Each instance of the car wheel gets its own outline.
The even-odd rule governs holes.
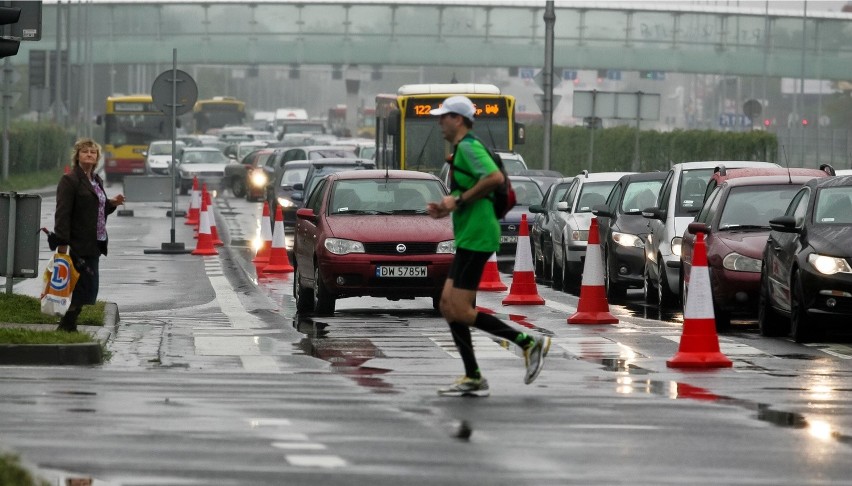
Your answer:
[[[432,296],[432,306],[434,310],[439,312],[440,313],[441,292],[440,292]]]
[[[660,308],[665,308],[672,307],[676,301],[676,296],[670,291],[665,268],[665,263],[660,255],[658,258],[658,263],[659,281],[657,287],[657,303]]]
[[[580,282],[581,276],[571,273],[569,263],[567,260],[567,251],[563,246],[562,269],[562,286],[564,291],[573,293],[579,291]]]
[[[654,303],[657,299],[657,297],[654,285],[651,279],[646,265],[643,269],[643,298],[646,303]]]
[[[617,283],[612,280],[612,272],[608,255],[605,251],[604,267],[605,271],[605,284],[607,297],[611,299],[623,299],[626,295],[627,288],[624,286]]]
[[[302,312],[309,312],[313,310],[314,303],[313,300],[313,294],[311,290],[304,287],[301,281],[301,272],[297,266],[294,270],[293,282],[294,280],[293,289],[293,294],[295,298],[297,311]]]
[[[548,259],[548,253],[543,246],[543,252],[542,259],[543,257],[544,276],[545,280],[552,282],[553,277],[552,258],[552,253],[550,253],[551,257]]]
[[[314,312],[319,315],[330,315],[334,314],[335,308],[335,298],[325,287],[322,281],[319,271],[319,265],[315,261],[314,268],[314,287],[313,292]]]
[[[241,178],[237,177],[232,180],[231,188],[233,195],[237,198],[242,198],[246,196],[247,190],[246,182]]]
[[[721,332],[730,331],[731,327],[731,316],[729,312],[721,309],[714,303],[714,315],[716,326],[717,332]]]
[[[550,269],[551,277],[551,286],[553,289],[560,290],[563,288],[563,271],[561,267],[557,263],[555,254],[551,254],[551,271]]]
[[[533,250],[534,272],[535,276],[539,279],[544,278],[544,259],[543,252],[541,248],[541,243],[533,245]],[[541,259],[536,258],[536,253],[537,249],[542,255]]]
[[[804,291],[799,277],[794,272],[790,287],[791,297],[790,301],[791,313],[791,335],[797,343],[805,343],[813,340],[816,333],[815,330],[816,322],[809,322],[807,311],[804,305]]]
[[[684,278],[680,279],[681,298],[682,306],[685,311],[688,295],[688,288]]]
[[[776,313],[772,307],[769,289],[768,277],[762,276],[759,296],[758,321],[760,332],[762,336],[771,337],[783,336],[790,332],[789,322]]]

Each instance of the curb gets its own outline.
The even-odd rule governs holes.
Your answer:
[[[0,344],[0,365],[94,365],[103,363],[101,347],[102,343],[106,343],[117,331],[119,320],[118,306],[114,303],[107,302],[105,306],[103,327],[95,326],[81,326],[80,330],[90,334],[99,342],[89,343],[65,344]],[[8,327],[24,327],[35,329],[53,330],[56,326],[52,324],[12,324]]]

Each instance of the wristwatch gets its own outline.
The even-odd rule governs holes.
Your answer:
[[[464,205],[465,203],[461,196],[462,195],[460,195],[455,198],[455,204],[456,208],[461,209]]]

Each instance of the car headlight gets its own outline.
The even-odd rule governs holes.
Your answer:
[[[443,241],[438,244],[436,253],[441,254],[451,254],[455,253],[455,245],[454,240],[446,240],[448,241]]]
[[[759,273],[761,272],[762,264],[761,260],[742,255],[735,252],[732,252],[725,256],[722,263],[724,268],[733,271]]]
[[[278,204],[283,208],[287,208],[296,206],[296,204],[292,201],[286,198],[282,197],[278,197],[277,200]]]
[[[268,176],[264,171],[260,170],[256,170],[252,172],[250,179],[252,184],[256,187],[263,187],[267,184],[268,180]]]
[[[587,230],[572,230],[571,233],[571,239],[575,241],[587,241],[588,239],[588,235],[589,231]]]
[[[345,255],[351,253],[365,253],[364,245],[360,242],[351,240],[336,238],[327,238],[324,242],[325,248],[330,252],[337,255]]]
[[[679,257],[681,256],[682,237],[676,237],[672,239],[671,244],[671,250],[673,255]]]
[[[852,270],[845,259],[812,253],[808,257],[808,261],[813,267],[817,271],[825,275],[832,275],[836,273],[852,273]]]
[[[644,248],[644,244],[641,238],[636,235],[626,233],[616,232],[615,231],[612,233],[613,241],[620,245],[627,247]]]

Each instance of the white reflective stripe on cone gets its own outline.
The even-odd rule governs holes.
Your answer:
[[[604,286],[604,279],[602,258],[600,246],[596,244],[592,245],[588,245],[586,251],[582,283],[583,286]]]
[[[261,237],[264,242],[272,240],[273,236],[272,234],[270,216],[262,216],[260,226],[261,226],[260,231]]]
[[[199,227],[199,234],[203,233],[204,234],[211,234],[211,230],[209,216],[209,211],[203,209],[200,214]]]
[[[514,271],[519,272],[533,272],[534,268],[532,260],[530,242],[529,236],[522,236],[518,238]]]
[[[684,319],[715,319],[712,296],[712,292],[710,286],[709,272],[707,266],[692,266],[690,274],[690,283],[687,294],[687,300],[684,307]]]
[[[285,248],[285,239],[283,221],[277,220],[275,223],[275,230],[272,237],[272,248]]]

